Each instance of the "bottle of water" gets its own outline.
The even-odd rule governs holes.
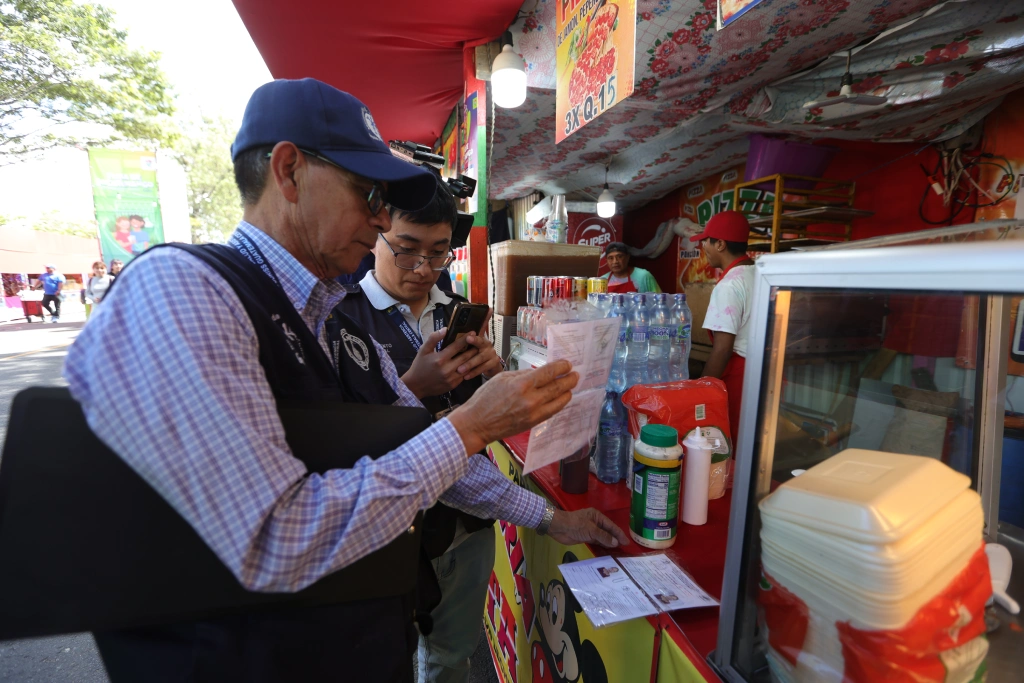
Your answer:
[[[669,362],[670,358],[672,318],[668,303],[668,294],[648,294],[648,299],[652,302],[649,325],[649,348],[647,368],[649,383],[658,383],[670,381],[670,374]]]
[[[649,347],[649,321],[648,314],[643,301],[643,295],[636,293],[633,297],[633,306],[630,316],[630,328],[627,343],[627,351],[625,363],[627,387],[647,383],[647,370]]]
[[[689,379],[688,362],[691,348],[692,314],[687,303],[685,294],[675,294],[671,313],[671,318],[673,325],[671,329],[672,335],[669,359],[670,378],[672,381]]]
[[[607,317],[607,314],[611,307],[611,295],[604,293],[597,293],[595,306]]]
[[[626,410],[615,391],[609,391],[602,406],[599,430],[597,438],[594,459],[599,480],[607,484],[613,484],[624,478],[626,471],[624,467],[625,460],[623,453],[629,449],[630,437],[626,423]]]
[[[626,390],[625,363],[629,325],[628,313],[625,308],[625,297],[621,294],[610,295],[610,307],[605,318],[619,317],[621,321],[614,359],[607,387],[608,391],[622,393]]]

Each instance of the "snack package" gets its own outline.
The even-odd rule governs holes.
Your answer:
[[[729,437],[730,429],[727,392],[724,382],[716,378],[701,378],[656,384],[637,385],[627,390],[621,399],[629,413],[629,429],[634,439],[638,439],[641,426],[651,423],[668,425],[676,429],[681,443],[694,430],[699,429],[706,438],[713,443],[717,440],[718,444],[713,453],[709,499],[720,498],[724,495],[734,446]]]

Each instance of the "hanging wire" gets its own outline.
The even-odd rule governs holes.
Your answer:
[[[925,222],[932,225],[950,225],[967,208],[975,209],[995,206],[1008,197],[1012,191],[1016,181],[1014,169],[1011,163],[1006,157],[984,152],[967,152],[958,147],[951,150],[938,149],[939,157],[934,168],[930,172],[922,163],[921,168],[929,180],[919,203],[919,217]],[[1008,180],[1005,189],[997,197],[980,186],[974,176],[982,166],[992,166],[998,168]],[[948,216],[940,220],[933,220],[925,215],[924,209],[929,193],[936,192],[934,185],[938,185],[939,193],[943,201],[943,206],[948,207]],[[979,149],[983,149],[983,143],[978,144]],[[989,201],[981,201],[983,197]]]

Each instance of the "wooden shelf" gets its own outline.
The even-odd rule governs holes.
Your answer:
[[[734,205],[749,216],[756,215],[750,220],[751,228],[769,228],[767,233],[752,230],[748,241],[754,245],[751,250],[764,251],[763,243],[770,245],[769,252],[775,253],[797,247],[849,241],[854,219],[872,216],[873,212],[854,209],[855,182],[779,174],[739,183],[734,190]],[[768,198],[762,193],[758,198],[740,197],[743,190],[754,189],[767,192],[766,187],[773,188],[774,198]],[[823,225],[843,226],[843,232],[817,228]],[[794,183],[814,184],[813,189],[794,187]],[[804,201],[787,200],[786,195],[806,197]]]

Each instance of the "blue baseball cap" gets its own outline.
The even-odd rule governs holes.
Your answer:
[[[355,97],[313,78],[298,80],[275,80],[257,88],[247,104],[240,129],[231,147],[233,162],[243,151],[284,141],[290,142],[302,149],[313,151],[349,171],[369,179],[388,183],[388,203],[404,211],[416,211],[427,205],[434,196],[437,182],[431,172],[394,156],[382,138],[368,108]]]

